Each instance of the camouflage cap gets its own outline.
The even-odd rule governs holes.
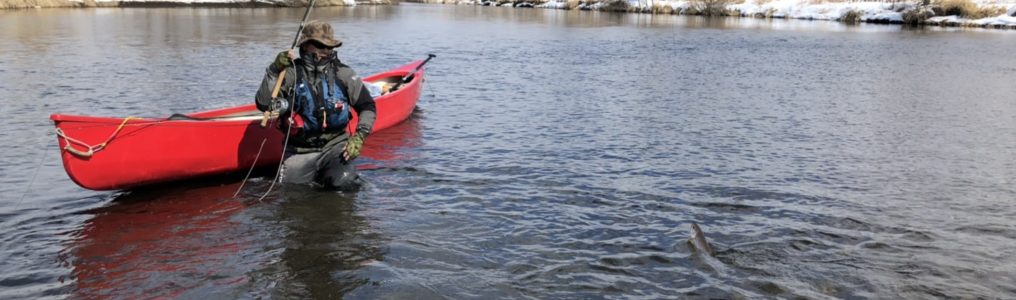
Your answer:
[[[306,42],[311,41],[316,41],[328,47],[333,48],[341,46],[342,42],[334,37],[334,31],[330,24],[319,20],[312,20],[305,25],[302,31],[301,38],[297,45],[302,45]]]

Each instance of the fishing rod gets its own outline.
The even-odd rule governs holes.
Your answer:
[[[302,19],[301,23],[294,39],[291,45],[290,49],[295,49],[300,38],[302,34],[302,31],[309,17],[316,0],[311,0],[305,13]]]
[[[315,4],[316,0],[311,0],[307,7],[291,46],[288,51],[291,51],[296,48],[308,19]],[[272,92],[271,96],[272,102],[276,101],[286,74],[286,70],[284,68],[280,73]],[[267,137],[262,142],[255,160],[243,182],[234,194],[234,198],[238,195],[257,164],[257,159],[259,158]],[[279,175],[283,166],[284,158],[280,160],[277,171],[268,189],[257,201],[263,200],[271,191],[278,180]],[[291,111],[289,118],[285,135],[284,143],[282,148],[283,156],[289,140],[293,121],[293,114]],[[266,127],[272,115],[272,111],[264,111],[261,123],[261,127]],[[290,99],[289,107],[292,109],[294,106],[293,99]]]
[[[289,50],[292,50],[296,48],[302,34],[302,32],[314,6],[316,0],[311,0],[306,10],[296,34]],[[271,96],[273,101],[276,99],[280,91],[286,75],[286,70],[284,69],[279,74],[279,76],[274,86]],[[271,116],[271,112],[266,111],[263,115],[261,126],[266,127],[269,119]],[[292,121],[292,115],[290,115],[290,121]]]
[[[293,118],[295,106],[294,102],[296,97],[290,97],[289,102],[290,113],[289,113],[286,132],[282,149],[283,153],[282,158],[281,158],[275,175],[268,189],[258,200],[259,202],[265,198],[270,193],[276,182],[280,180],[279,176],[280,176],[285,158],[285,152],[288,145],[288,141],[291,135],[292,125],[294,122]],[[298,31],[290,48],[290,51],[296,48],[304,27],[310,14],[316,0],[311,0],[302,20]],[[279,78],[273,91],[272,99],[275,101],[285,75],[285,69],[280,74]]]

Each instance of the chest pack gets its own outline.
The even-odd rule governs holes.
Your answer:
[[[297,66],[297,83],[294,90],[296,111],[303,121],[303,132],[309,134],[327,132],[334,132],[344,130],[351,117],[349,101],[344,84],[337,78],[336,69],[333,64],[319,80],[317,84],[313,83],[308,77],[305,69],[301,66]],[[316,88],[311,88],[312,84],[316,84]]]

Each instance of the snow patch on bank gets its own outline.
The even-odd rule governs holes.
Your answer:
[[[926,22],[932,24],[955,26],[967,25],[986,26],[1016,27],[1016,17],[1005,15],[1002,16],[985,18],[981,19],[971,20],[960,18],[956,16],[940,16],[929,18]]]
[[[874,2],[834,3],[823,3],[813,4],[806,0],[781,0],[760,4],[755,0],[749,0],[742,4],[727,5],[728,9],[740,12],[741,16],[766,16],[778,18],[783,18],[817,20],[841,20],[851,11],[859,13],[861,21],[903,22],[902,13],[895,11],[906,6],[913,6],[899,3],[894,7],[890,4]]]
[[[535,6],[535,7],[540,8],[561,9],[567,9],[567,3],[558,1],[548,1],[548,2],[541,4]]]
[[[920,7],[913,3],[863,2],[839,2],[817,3],[813,0],[747,0],[742,3],[726,5],[726,9],[746,17],[763,17],[814,20],[829,20],[836,21],[856,16],[861,22],[904,23],[904,13],[919,10],[926,10],[931,13],[926,7]],[[991,26],[1016,26],[1016,0],[973,0],[980,7],[991,6],[1007,8],[1007,14],[999,16],[974,20],[970,20],[955,16],[935,16],[926,21],[932,24]],[[690,14],[696,6],[696,2],[685,0],[624,0],[632,9],[647,11],[652,8],[668,7],[676,14]],[[609,6],[609,0],[592,3],[584,1],[573,3],[572,7],[579,9],[596,10]],[[560,0],[553,0],[534,6],[539,8],[570,9],[568,2]]]

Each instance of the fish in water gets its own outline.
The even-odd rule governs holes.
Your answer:
[[[705,253],[711,256],[715,253],[713,249],[708,242],[704,234],[701,229],[696,223],[692,222],[691,224],[692,232],[691,236],[688,241],[693,247],[697,251]]]

